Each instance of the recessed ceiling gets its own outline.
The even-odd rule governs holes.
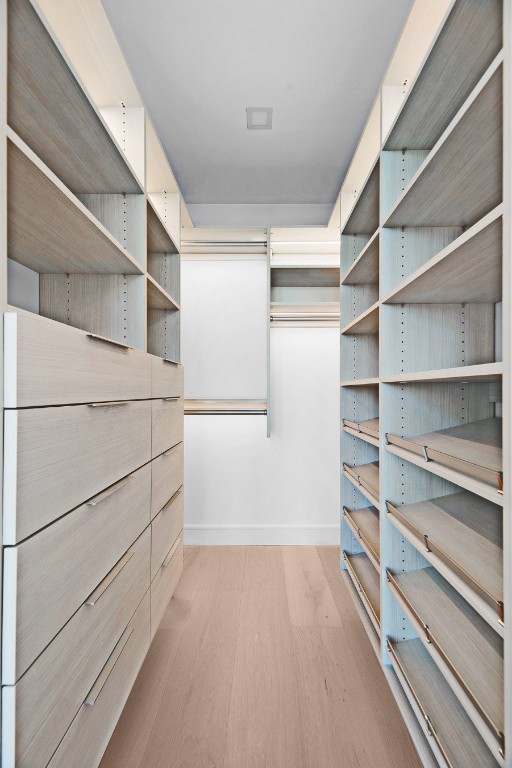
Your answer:
[[[102,0],[106,11],[161,140],[196,225],[321,225],[326,224],[379,86],[410,9],[413,0],[231,0]],[[247,105],[272,105],[272,130],[247,130]]]

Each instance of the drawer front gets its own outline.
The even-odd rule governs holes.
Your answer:
[[[173,544],[181,533],[183,528],[184,499],[183,486],[163,508],[153,520],[152,525],[151,568],[151,579],[153,579]]]
[[[100,762],[149,647],[150,596],[148,591],[110,658],[101,676],[83,704],[47,768],[97,768]]]
[[[108,575],[23,676],[16,685],[2,687],[3,727],[2,752],[2,768],[46,766],[81,706],[149,587],[150,543],[150,530],[148,527],[112,572]]]
[[[151,401],[132,401],[110,404],[99,404],[16,410],[6,410],[4,420],[5,429],[4,476],[4,544],[14,544],[76,507],[150,460],[151,440]]]
[[[152,478],[151,517],[153,518],[163,507],[172,496],[183,484],[184,467],[183,446],[183,442],[179,444],[157,457],[151,462]]]
[[[169,398],[152,399],[152,458],[156,457],[169,448],[183,441],[184,427],[184,408],[183,399]]]
[[[183,544],[180,537],[174,544],[161,563],[151,584],[151,639],[153,639],[181,575],[183,570]]]
[[[151,398],[151,365],[150,356],[142,352],[116,345],[94,337],[81,330],[30,313],[9,312],[4,314],[4,357],[5,407],[11,408],[84,403],[99,401],[142,399]]]
[[[183,366],[179,364],[175,364],[163,361],[160,357],[151,356],[152,392],[151,397],[158,398],[173,396],[183,397]]]
[[[6,547],[4,551],[3,651],[2,684],[13,684],[55,636],[103,577],[108,573],[150,522],[151,466],[147,464],[75,510],[16,547]]]

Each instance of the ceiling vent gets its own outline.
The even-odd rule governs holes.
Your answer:
[[[273,109],[269,107],[246,107],[247,119],[247,128],[250,130],[268,130],[272,129],[272,113]]]

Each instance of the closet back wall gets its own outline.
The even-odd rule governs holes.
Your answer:
[[[277,328],[271,330],[271,438],[266,437],[266,419],[262,416],[185,416],[185,474],[188,480],[185,502],[185,544],[337,544],[339,535],[338,428],[339,394],[338,390],[339,334],[337,328]],[[261,353],[261,334],[265,332],[267,319],[266,279],[257,280],[258,267],[267,269],[265,262],[243,261],[183,261],[182,266],[182,348],[186,368],[185,397],[212,399],[221,397],[217,386],[222,373],[216,368],[223,364],[211,349],[207,355],[198,337],[215,323],[215,334],[211,334],[212,344],[227,348],[238,363],[256,354],[260,376],[247,364],[245,382],[225,376],[226,387],[236,384],[236,391],[222,390],[223,397],[264,399],[261,383],[266,380],[266,358]],[[216,276],[222,274],[247,287],[236,294],[245,296],[245,311],[238,324],[234,318],[243,309],[234,295],[231,302],[217,301],[213,320],[211,302],[205,300],[205,285],[212,297],[219,288]],[[206,391],[208,381],[216,382],[215,393]],[[204,354],[201,365],[194,357]]]

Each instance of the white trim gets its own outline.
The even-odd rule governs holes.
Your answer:
[[[3,768],[15,768],[16,724],[16,687],[12,686],[6,686],[2,688],[2,764]]]
[[[2,634],[2,685],[14,685],[16,681],[16,645],[17,623],[17,575],[18,566],[17,561],[18,547],[5,547],[4,552],[3,581],[3,611]]]
[[[4,408],[17,408],[17,313],[7,311],[4,315]]]
[[[184,545],[311,545],[339,545],[339,525],[319,525],[315,526],[279,525],[189,525],[184,527]]]
[[[3,545],[11,545],[16,543],[16,517],[17,495],[17,448],[18,412],[15,410],[5,410],[4,415],[4,473],[3,496]]]

